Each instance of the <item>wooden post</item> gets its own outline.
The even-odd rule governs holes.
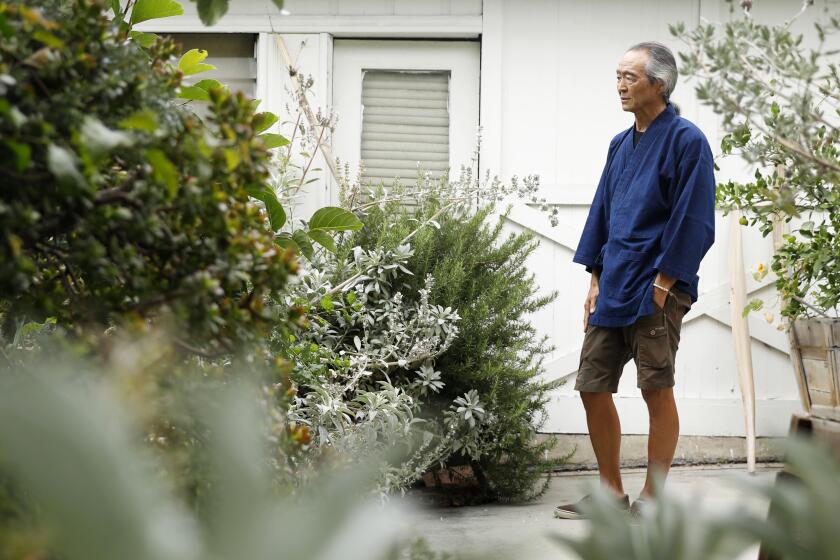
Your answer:
[[[729,257],[730,285],[730,307],[732,328],[739,379],[745,419],[748,472],[754,473],[756,460],[755,419],[755,395],[750,333],[747,318],[743,316],[743,310],[746,305],[746,293],[741,228],[739,223],[740,211],[736,210],[730,213],[730,234]]]

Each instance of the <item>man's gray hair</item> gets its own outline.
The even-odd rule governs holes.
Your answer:
[[[645,71],[651,83],[658,81],[663,82],[663,95],[666,101],[669,100],[670,96],[675,88],[678,76],[678,71],[675,59],[671,50],[663,44],[656,42],[643,42],[632,46],[626,52],[640,50],[647,51],[649,57]]]

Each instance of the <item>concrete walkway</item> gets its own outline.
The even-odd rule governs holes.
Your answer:
[[[525,505],[496,505],[441,508],[419,507],[410,514],[412,530],[417,536],[424,537],[432,550],[453,553],[464,552],[470,557],[539,560],[544,559],[561,560],[578,558],[547,539],[545,535],[551,533],[574,537],[585,535],[590,525],[588,521],[572,521],[555,519],[552,512],[555,505],[576,501],[598,481],[596,472],[558,474],[553,480],[549,491],[537,502]],[[759,515],[766,515],[767,504],[739,488],[738,480],[747,476],[745,465],[712,466],[672,468],[666,488],[676,499],[688,498],[700,501],[700,506],[705,510],[720,512],[738,505],[748,507]],[[625,489],[633,500],[644,485],[645,471],[641,469],[623,470]],[[759,480],[771,482],[780,465],[758,465],[756,476]],[[757,548],[737,560],[757,558]]]

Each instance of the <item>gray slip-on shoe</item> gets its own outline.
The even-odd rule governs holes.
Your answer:
[[[653,503],[652,500],[646,499],[640,497],[634,500],[629,510],[632,518],[637,519],[641,519],[643,510],[653,507]]]
[[[573,520],[582,519],[586,519],[587,515],[583,512],[581,506],[593,500],[592,495],[585,495],[582,499],[575,503],[557,506],[554,510],[554,517],[562,519],[569,519]],[[616,506],[620,509],[626,511],[630,511],[630,505],[629,496],[625,494],[622,498],[616,498]]]

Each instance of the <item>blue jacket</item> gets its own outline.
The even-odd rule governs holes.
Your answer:
[[[624,326],[656,311],[653,301],[653,281],[659,271],[678,279],[674,287],[690,294],[692,302],[697,300],[698,270],[702,259],[714,241],[715,184],[713,156],[706,137],[695,125],[677,115],[671,103],[657,116],[633,148],[633,125],[614,137],[610,144],[606,162],[573,261],[586,266],[587,271],[600,268],[599,291],[595,312],[589,317],[590,324],[601,326]]]

